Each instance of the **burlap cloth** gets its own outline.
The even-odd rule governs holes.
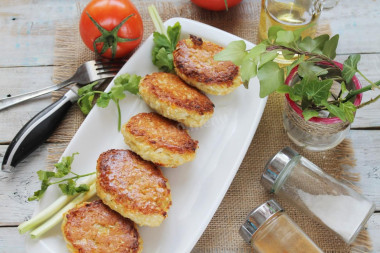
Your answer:
[[[268,159],[282,148],[286,146],[290,146],[332,175],[343,180],[349,184],[358,180],[358,176],[348,172],[345,168],[356,165],[350,142],[346,140],[336,148],[327,152],[314,153],[303,150],[293,145],[287,137],[282,124],[283,97],[276,94],[270,96],[260,123],[256,133],[245,157],[226,195],[207,228],[194,248],[192,252],[251,252],[250,246],[244,242],[238,233],[239,228],[249,211],[269,199],[274,198],[282,205],[288,214],[311,238],[318,245],[326,252],[367,252],[371,250],[371,244],[365,229],[360,235],[354,244],[349,246],[339,239],[332,233],[297,210],[285,201],[267,193],[259,183],[260,176]],[[144,40],[154,31],[147,9],[148,5],[154,3],[164,21],[172,17],[184,17],[199,21],[219,28],[253,42],[257,44],[257,36],[259,20],[260,6],[259,1],[243,2],[235,8],[231,8],[228,12],[211,12],[198,8],[188,1],[168,2],[158,2],[134,1],[144,21]],[[56,54],[54,79],[58,81],[63,80],[71,75],[82,62],[96,58],[83,44],[78,33],[78,20],[72,20],[67,24],[62,25],[57,29],[56,38]],[[82,122],[84,117],[77,106],[73,106],[61,125],[49,140],[54,143],[50,149],[47,164],[49,166],[56,162]],[[65,91],[55,92],[53,97],[57,98]],[[319,32],[327,27],[319,24]],[[79,6],[78,11],[84,6]],[[259,87],[249,87],[253,89]]]

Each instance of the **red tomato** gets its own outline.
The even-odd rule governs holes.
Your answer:
[[[85,8],[82,13],[79,26],[81,38],[88,48],[107,58],[117,58],[124,57],[139,45],[143,36],[143,23],[139,13],[131,1],[127,0],[92,0]],[[124,21],[125,22],[120,28],[116,27]]]
[[[210,10],[217,11],[226,10],[225,1],[226,0],[191,0],[192,2],[202,8],[204,8]],[[240,3],[243,0],[227,0],[228,8],[232,7]]]

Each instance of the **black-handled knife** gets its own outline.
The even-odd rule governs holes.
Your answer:
[[[24,159],[38,147],[47,140],[62,120],[74,101],[77,101],[78,97],[77,93],[78,87],[75,85],[58,100],[44,109],[32,118],[16,135],[8,147],[4,156],[2,164],[2,171],[11,172],[17,164]]]

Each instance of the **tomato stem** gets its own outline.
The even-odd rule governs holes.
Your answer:
[[[141,37],[133,38],[122,38],[118,36],[118,32],[123,25],[133,16],[136,14],[132,14],[123,19],[117,26],[110,31],[109,31],[104,28],[87,12],[86,13],[90,19],[97,28],[101,34],[101,36],[100,36],[94,40],[93,45],[94,50],[97,54],[102,55],[109,49],[111,49],[112,55],[112,59],[114,59],[116,54],[117,46],[118,43],[128,42],[137,40]],[[103,43],[102,47],[100,51],[96,48],[98,43]]]

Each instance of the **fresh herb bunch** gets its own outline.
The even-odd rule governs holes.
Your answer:
[[[139,84],[141,77],[134,74],[133,75],[127,74],[123,74],[115,78],[114,85],[109,92],[93,90],[94,86],[96,86],[97,82],[92,83],[85,86],[79,89],[78,92],[79,98],[77,102],[82,112],[87,115],[93,107],[94,103],[93,102],[96,94],[100,95],[96,101],[97,105],[102,108],[106,108],[109,104],[110,100],[114,101],[116,105],[118,113],[118,129],[120,132],[121,124],[121,112],[120,108],[119,101],[125,98],[126,96],[124,92],[127,91],[133,94],[138,94],[139,90]]]
[[[155,26],[157,31],[153,33],[153,38],[154,46],[152,52],[152,61],[154,65],[158,67],[162,71],[167,72],[171,72],[174,70],[173,59],[173,53],[179,40],[181,32],[181,26],[179,22],[177,22],[172,26],[168,26],[167,31],[165,28],[156,8],[153,5],[148,7],[149,13]]]
[[[27,199],[30,201],[37,200],[41,199],[44,194],[49,186],[57,184],[61,190],[63,194],[68,195],[74,195],[78,193],[85,192],[89,190],[89,186],[86,184],[80,184],[78,187],[75,182],[80,178],[95,174],[95,172],[82,175],[73,172],[71,166],[74,160],[74,156],[79,153],[73,153],[71,156],[63,157],[60,163],[55,164],[56,172],[52,171],[45,171],[41,170],[37,172],[38,176],[41,181],[41,189],[33,193],[35,194]],[[51,181],[51,179],[56,178],[62,178],[70,173],[74,175],[73,177],[65,178],[61,180]]]
[[[357,67],[360,57],[358,54],[351,55],[344,62],[342,71],[333,60],[336,56],[336,49],[338,44],[339,34],[332,37],[326,34],[314,38],[308,37],[302,38],[300,34],[311,26],[293,31],[288,31],[279,26],[273,26],[268,31],[268,39],[247,51],[245,41],[236,41],[232,42],[221,52],[215,56],[215,60],[226,61],[228,60],[241,67],[241,76],[247,89],[250,78],[257,76],[260,83],[260,97],[265,97],[276,91],[280,93],[288,93],[291,99],[296,102],[302,109],[305,120],[320,116],[320,111],[328,111],[330,116],[334,116],[338,117],[343,121],[353,121],[355,112],[357,108],[352,102],[352,98],[361,93],[375,88],[379,88],[380,81],[373,83],[360,72]],[[360,89],[348,91],[346,87],[356,73],[362,76],[370,84]],[[297,64],[300,81],[290,87],[284,84],[284,79]],[[340,90],[339,95],[334,95],[330,91],[334,81],[340,84]],[[278,58],[280,54],[287,60],[295,60],[288,66],[284,66],[279,63]],[[380,98],[380,95],[374,99],[362,104],[361,107],[375,101]],[[321,62],[327,62],[329,67],[321,67]]]

